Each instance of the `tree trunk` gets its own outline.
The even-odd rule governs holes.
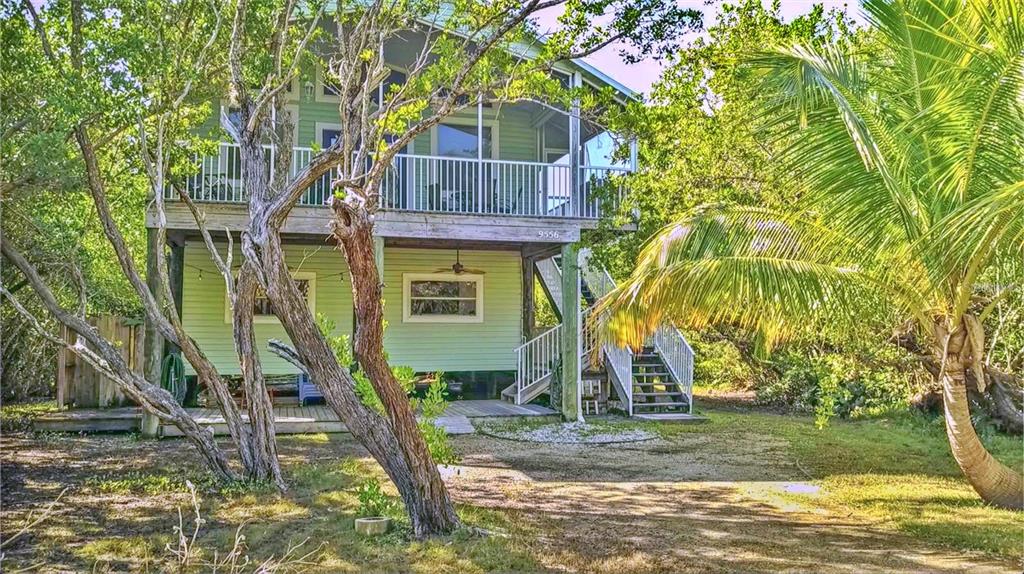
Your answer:
[[[124,274],[139,296],[149,325],[153,325],[160,335],[178,346],[185,358],[195,369],[199,382],[215,393],[221,412],[240,457],[246,478],[261,478],[262,474],[255,466],[256,452],[268,450],[253,443],[253,437],[243,420],[227,386],[214,365],[185,331],[178,317],[176,308],[168,315],[164,315],[164,306],[157,303],[166,297],[170,303],[174,302],[164,250],[166,243],[166,231],[162,219],[163,215],[162,206],[157,212],[162,221],[155,234],[155,249],[147,254],[153,258],[147,261],[147,268],[156,272],[158,278],[152,281],[160,287],[154,292],[142,281],[122,235],[111,213],[98,160],[87,130],[83,125],[79,125],[74,132],[85,162],[88,186],[105,234],[115,253]],[[154,196],[160,205],[162,189],[154,189]]]
[[[276,314],[294,346],[296,357],[289,359],[305,371],[322,391],[327,403],[339,416],[355,439],[365,446],[396,486],[406,506],[415,537],[422,538],[451,532],[460,525],[444,486],[416,427],[404,428],[401,436],[389,422],[362,403],[355,391],[355,383],[346,365],[340,364],[317,325],[302,295],[296,287],[285,262],[278,233],[266,233],[259,225],[260,219],[254,218],[254,232],[243,237],[247,242],[258,236],[264,243],[244,247],[248,257],[258,257],[267,282],[267,293]],[[403,440],[418,440],[423,446],[424,457],[410,463]],[[403,420],[415,425],[407,399],[402,395],[404,407],[410,416]],[[373,261],[372,238],[367,252],[363,255]],[[429,479],[432,473],[436,481]]]
[[[944,412],[947,434],[953,456],[969,482],[983,500],[996,506],[1019,510],[1024,509],[1024,485],[1021,475],[996,460],[985,448],[976,433],[971,420],[963,369],[957,364],[958,370],[951,364],[947,364],[947,374],[942,377]]]
[[[247,400],[250,425],[252,463],[250,471],[252,479],[273,481],[282,491],[286,489],[277,456],[273,406],[267,391],[257,349],[253,321],[253,311],[258,285],[252,261],[243,263],[236,286],[233,315],[235,344],[240,363]]]
[[[968,398],[973,407],[981,409],[994,420],[1000,430],[1009,434],[1020,435],[1024,432],[1024,384],[1016,377],[989,365],[983,365],[984,384],[980,385],[975,371],[969,369],[965,373],[965,382]],[[934,378],[933,384],[922,390],[909,401],[913,407],[925,412],[938,413],[943,409],[943,391],[941,381],[942,364],[932,349],[922,347],[912,334],[903,333],[895,338],[894,343],[921,359],[922,365]]]
[[[971,420],[966,383],[966,373],[971,366],[983,364],[984,356],[983,334],[979,330],[981,325],[974,317],[963,317],[955,331],[947,332],[944,321],[937,321],[933,327],[933,340],[943,347],[934,349],[936,356],[942,367],[939,374],[943,392],[943,404],[947,435],[953,456],[968,481],[984,501],[999,507],[1019,510],[1024,509],[1024,482],[1021,475],[995,459],[986,449],[978,437]]]
[[[343,247],[351,278],[357,324],[354,338],[356,359],[373,386],[384,407],[388,422],[396,437],[413,489],[401,494],[418,535],[448,534],[460,525],[447,490],[420,430],[408,398],[395,378],[384,354],[382,284],[376,262],[371,220],[367,214],[356,214],[346,232],[336,235]]]
[[[50,289],[26,259],[0,235],[0,252],[23,273],[43,305],[56,321],[82,336],[95,351],[75,345],[72,350],[114,381],[126,395],[136,402],[147,412],[175,425],[196,448],[213,474],[220,480],[229,481],[235,479],[226,457],[215,441],[211,431],[202,427],[177,403],[169,392],[151,384],[129,367],[121,353],[112,343],[104,338],[82,317],[68,311],[59,304]],[[26,319],[32,317],[11,295],[10,301]],[[36,323],[36,329],[43,330],[41,326]]]

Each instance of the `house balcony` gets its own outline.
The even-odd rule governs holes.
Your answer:
[[[380,208],[387,212],[484,216],[495,218],[528,218],[594,220],[616,213],[626,193],[625,178],[632,170],[626,167],[580,165],[574,169],[570,164],[406,154],[400,154],[395,157],[380,186]],[[184,178],[183,187],[196,202],[224,204],[244,204],[248,199],[241,182],[241,162],[237,144],[221,143],[217,154],[195,158],[197,172]],[[325,175],[308,189],[299,202],[300,207],[324,207],[333,192],[336,172]],[[295,173],[307,165],[315,153],[313,149],[297,147],[293,151],[291,171]],[[166,189],[165,197],[172,201],[178,198],[174,190]],[[272,166],[274,149],[269,147],[268,159]]]

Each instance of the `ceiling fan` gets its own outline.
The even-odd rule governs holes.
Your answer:
[[[435,272],[453,272],[456,276],[464,273],[479,274],[485,274],[485,271],[467,268],[460,262],[460,250],[456,249],[456,262],[450,267],[444,267],[436,269]]]

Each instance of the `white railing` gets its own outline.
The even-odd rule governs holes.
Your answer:
[[[517,360],[516,393],[515,404],[523,404],[523,392],[532,385],[540,383],[551,376],[561,352],[561,325],[557,325],[521,345],[515,349]]]
[[[393,161],[381,183],[380,191],[381,205],[384,209],[411,211],[467,214],[595,219],[615,208],[622,202],[625,192],[623,177],[630,172],[627,168],[583,166],[579,168],[579,183],[574,190],[571,166],[522,161],[460,158],[422,155],[399,154]],[[194,157],[195,172],[183,177],[183,187],[196,202],[244,203],[248,199],[241,183],[241,159],[237,143],[219,143],[217,154]],[[335,173],[331,172],[319,179],[300,200],[300,205],[315,206],[324,205],[332,192]],[[310,163],[315,153],[312,148],[293,148],[290,172],[294,174]],[[273,148],[268,146],[268,172],[273,169]],[[165,197],[173,200],[177,197],[168,189]]]
[[[683,391],[687,395],[690,413],[692,413],[693,364],[694,358],[693,350],[678,329],[670,325],[663,325],[653,334],[652,341],[656,350]]]
[[[248,201],[248,196],[242,183],[241,162],[240,150],[238,144],[220,143],[216,154],[198,156],[194,158],[195,171],[181,178],[181,185],[194,201],[209,203],[244,203]],[[325,205],[331,193],[334,174],[330,173],[314,182],[300,200],[300,205],[313,206]],[[293,175],[308,164],[315,153],[311,148],[293,148],[290,172]],[[265,168],[269,174],[274,164],[275,147],[265,146],[267,163]],[[171,200],[177,199],[177,193],[169,186],[165,191],[165,198]]]
[[[602,348],[609,375],[618,382],[618,389],[626,406],[627,413],[631,416],[633,411],[633,403],[632,364],[633,356],[631,350],[608,343],[604,343]],[[590,264],[590,252],[587,248],[579,251],[579,265],[583,280],[587,285],[593,296],[599,299],[615,289],[615,282],[605,268]],[[599,334],[595,332],[587,336],[594,339],[590,346],[591,351],[598,344]],[[585,319],[588,331],[596,331],[591,321],[587,321],[590,309],[588,307]]]

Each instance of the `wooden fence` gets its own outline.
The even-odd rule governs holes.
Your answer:
[[[124,406],[132,403],[120,390],[114,381],[98,373],[94,368],[71,351],[66,349],[58,352],[57,386],[57,403],[59,408],[73,407],[78,408],[103,408]],[[143,337],[144,329],[141,324],[131,324],[121,317],[110,315],[103,315],[89,319],[89,323],[97,328],[101,336],[118,345],[122,355],[134,371],[141,374],[143,370]],[[68,343],[74,344],[78,335],[65,327],[61,334]]]

